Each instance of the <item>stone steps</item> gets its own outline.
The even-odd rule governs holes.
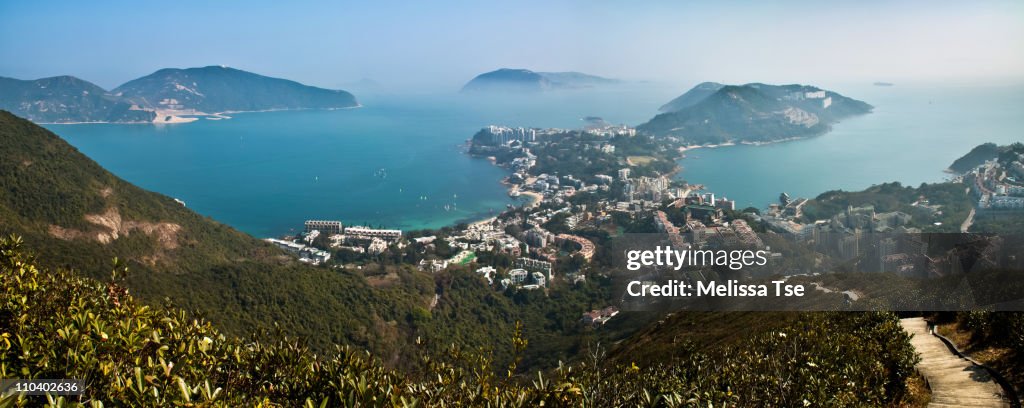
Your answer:
[[[928,332],[926,323],[923,318],[901,319],[901,325],[906,332],[913,335],[911,343],[921,358],[916,370],[928,381],[932,393],[929,407],[940,408],[965,407],[987,407],[1002,408],[1011,406],[1003,395],[1003,391],[986,370],[952,353],[942,341]]]

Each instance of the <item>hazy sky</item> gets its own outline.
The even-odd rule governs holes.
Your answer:
[[[502,67],[518,67],[544,71],[573,70],[612,77],[686,84],[707,80],[732,83],[943,80],[999,82],[1024,80],[1024,1],[904,2],[835,1],[749,2],[512,1],[495,3],[477,1],[361,2],[162,1],[101,2],[103,1],[0,1],[0,75],[26,79],[70,73],[109,88],[164,67],[188,67],[221,64],[325,87],[337,87],[368,77],[390,88],[456,89],[476,74]]]

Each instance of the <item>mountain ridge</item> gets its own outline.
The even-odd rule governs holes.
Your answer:
[[[152,122],[156,115],[124,101],[95,84],[70,75],[63,75],[32,80],[23,80],[4,77],[0,77],[0,109],[6,110],[39,123],[68,123],[93,122],[138,123]]]
[[[310,109],[340,109],[360,106],[353,94],[343,90],[334,90],[316,87],[290,80],[265,76],[225,66],[209,66],[194,68],[164,68],[142,77],[126,82],[110,92],[90,82],[68,75],[28,80],[0,77],[0,108],[38,123],[172,123],[187,122],[195,119],[180,118],[175,115],[203,115],[232,112]]]
[[[849,98],[835,92],[808,85],[771,85],[759,83],[740,85],[724,85],[713,83],[702,83],[662,107],[663,112],[636,128],[640,131],[662,137],[676,137],[695,145],[731,143],[761,143],[820,135],[831,129],[831,125],[845,118],[872,112],[872,106],[864,102]]]
[[[363,277],[353,273],[302,264],[278,248],[190,210],[165,195],[147,191],[117,177],[48,130],[5,111],[0,111],[0,236],[17,235],[46,258],[43,267],[73,270],[92,279],[109,279],[113,258],[130,271],[125,284],[134,295],[155,304],[165,299],[220,324],[226,331],[239,334],[279,327],[285,334],[305,336],[315,348],[326,350],[336,344],[350,344],[377,351],[386,359],[395,359],[406,344],[405,325],[389,326],[388,321],[404,322],[406,310],[422,307],[434,291],[430,277],[409,274],[406,281],[429,289],[429,293],[417,294],[417,289],[379,290],[368,285]]]
[[[110,91],[115,95],[140,106],[156,110],[187,111],[206,114],[230,112],[296,109],[336,109],[360,106],[354,96],[346,91],[320,88],[285,79],[271,77],[224,66],[207,66],[192,68],[164,68],[142,77],[127,82]]]

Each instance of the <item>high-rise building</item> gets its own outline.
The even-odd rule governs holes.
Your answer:
[[[305,232],[320,231],[321,234],[332,235],[342,233],[343,227],[341,221],[317,220],[307,220],[305,223]]]

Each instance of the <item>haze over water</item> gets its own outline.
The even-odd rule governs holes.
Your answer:
[[[145,188],[184,200],[190,208],[259,237],[276,236],[297,230],[305,219],[339,219],[346,223],[406,229],[432,228],[492,216],[513,202],[499,182],[508,172],[482,159],[469,158],[460,146],[480,128],[490,124],[517,126],[579,128],[583,116],[601,116],[610,122],[637,125],[653,116],[660,105],[686,90],[646,83],[601,90],[578,90],[512,98],[457,95],[361,95],[362,108],[336,111],[300,111],[234,114],[232,119],[173,125],[51,125],[47,126],[114,173]],[[899,85],[892,87],[857,86],[831,89],[875,105],[874,113],[839,123],[831,133],[812,139],[762,146],[738,146],[690,151],[679,176],[737,201],[737,206],[764,208],[784,190],[794,196],[812,197],[831,189],[855,190],[890,180],[913,185],[945,179],[944,169],[955,159],[982,142],[1008,143],[1022,140],[1024,87],[927,87]]]

